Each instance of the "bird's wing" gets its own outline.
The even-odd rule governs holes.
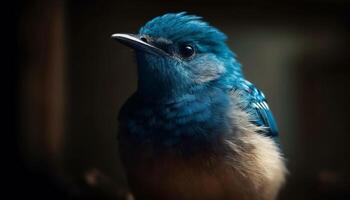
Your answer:
[[[239,85],[238,89],[242,91],[244,100],[246,101],[245,106],[243,109],[247,111],[253,115],[252,120],[253,123],[259,126],[267,127],[266,128],[266,130],[261,134],[274,138],[277,142],[278,138],[278,129],[275,120],[271,111],[269,107],[268,106],[266,99],[263,93],[251,83],[249,81],[243,80]]]

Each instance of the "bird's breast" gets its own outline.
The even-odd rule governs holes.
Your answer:
[[[166,129],[162,120],[167,116],[173,120],[182,118],[185,112],[187,117],[201,112],[183,109],[187,107],[192,108],[188,101],[179,109],[172,110],[162,109],[157,113],[155,108],[150,112],[145,112],[149,117],[141,117],[142,120],[133,120],[138,118],[131,115],[121,121],[119,136],[121,154],[131,189],[137,199],[165,199],[170,200],[175,199],[184,200],[191,199],[209,200],[213,199],[268,200],[275,199],[278,191],[283,183],[286,170],[278,148],[272,139],[258,133],[262,129],[252,123],[248,114],[237,105],[232,105],[228,111],[230,117],[223,120],[223,114],[220,110],[229,108],[218,104],[210,104],[210,108],[203,108],[198,105],[197,111],[212,109],[216,115],[210,115],[210,120],[198,121],[194,123],[190,120],[183,124],[178,122],[175,127],[170,130]],[[239,102],[239,96],[232,95],[232,102]],[[162,116],[156,119],[154,124],[147,121],[152,120],[152,116]],[[166,142],[169,138],[173,141],[180,141],[170,145]],[[218,102],[222,102],[220,97],[216,97]],[[177,130],[181,130],[179,134],[175,134]]]
[[[139,144],[152,143],[154,147],[163,151],[164,148],[176,148],[177,145],[181,145],[190,152],[203,146],[210,145],[219,137],[232,131],[230,119],[227,113],[230,106],[228,95],[217,89],[211,89],[215,91],[201,92],[198,94],[187,94],[177,98],[160,103],[144,103],[137,96],[127,101],[127,105],[123,106],[123,110],[120,115],[120,124],[125,131],[125,136]]]
[[[204,200],[225,199],[244,199],[245,191],[241,188],[248,188],[249,183],[245,181],[241,174],[225,163],[224,159],[214,155],[202,154],[194,155],[186,158],[178,156],[174,154],[167,154],[161,157],[155,158],[148,157],[146,153],[140,153],[138,159],[127,161],[129,167],[127,169],[129,181],[131,187],[137,199],[166,199],[170,200],[175,199],[187,200],[198,199]]]
[[[212,200],[216,199],[245,200],[272,200],[276,198],[279,189],[283,183],[286,170],[284,164],[277,147],[271,139],[258,134],[251,134],[247,133],[240,141],[231,140],[227,138],[223,138],[221,145],[229,148],[225,152],[215,151],[211,149],[184,156],[175,151],[166,151],[161,154],[155,155],[151,148],[144,146],[139,146],[131,145],[131,143],[121,144],[121,153],[127,174],[128,180],[132,191],[135,195],[136,199],[150,199],[155,200],[160,199],[175,200]],[[126,141],[121,140],[122,143]]]

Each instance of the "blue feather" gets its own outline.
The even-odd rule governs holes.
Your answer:
[[[213,145],[215,139],[232,132],[234,128],[231,124],[230,112],[232,111],[231,106],[230,90],[234,89],[243,91],[243,98],[248,103],[245,110],[253,113],[252,122],[259,126],[268,127],[268,131],[260,133],[270,137],[277,137],[278,133],[277,127],[272,114],[266,103],[263,93],[252,84],[244,79],[240,64],[237,60],[235,55],[229,48],[226,43],[227,38],[225,34],[203,21],[200,17],[183,12],[167,14],[156,18],[146,23],[139,31],[139,36],[148,38],[147,42],[166,52],[169,56],[157,56],[140,51],[135,52],[138,65],[138,89],[123,107],[120,113],[120,121],[127,124],[127,136],[138,144],[151,143],[156,150],[169,149],[181,144],[184,151],[189,151],[196,146],[208,146]],[[194,50],[194,55],[189,58],[182,57],[181,50],[182,45],[190,45]]]
[[[253,117],[254,115],[253,121],[256,125],[265,127],[268,129],[262,133],[264,134],[264,135],[275,138],[277,139],[278,135],[278,129],[275,120],[271,111],[269,107],[268,106],[267,101],[264,94],[250,82],[246,80],[241,80],[238,85],[238,88],[245,92],[244,95],[248,103],[246,108],[244,109],[249,109],[250,114],[252,111]]]
[[[137,199],[275,199],[278,190],[284,179],[285,168],[277,147],[271,141],[270,137],[277,141],[278,130],[271,111],[268,107],[263,93],[244,78],[240,64],[226,43],[227,38],[225,34],[203,21],[201,17],[182,12],[167,14],[156,18],[146,23],[136,35],[116,34],[136,50],[138,82],[136,91],[123,106],[119,114],[120,130],[119,141],[122,161],[125,165],[130,186]],[[265,148],[268,144],[272,148]],[[255,126],[265,127],[260,129]]]

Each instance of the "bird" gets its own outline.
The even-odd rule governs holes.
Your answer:
[[[225,34],[198,16],[182,12],[177,13],[168,13],[154,18],[146,23],[136,34],[116,33],[110,37],[134,50],[137,67],[137,89],[126,101],[120,110],[118,117],[119,128],[118,139],[121,160],[123,164],[130,189],[135,199],[170,200],[215,200],[219,199],[232,200],[275,200],[285,181],[288,172],[279,142],[279,132],[275,120],[263,92],[246,79],[236,55],[229,48]]]

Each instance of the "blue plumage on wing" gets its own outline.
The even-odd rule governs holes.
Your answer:
[[[267,136],[275,138],[279,137],[278,136],[278,129],[273,115],[267,103],[265,96],[262,91],[257,88],[251,83],[249,81],[242,79],[244,80],[240,81],[237,87],[244,91],[244,97],[246,98],[247,104],[245,109],[250,111],[249,112],[253,115],[253,120],[252,120],[256,125],[265,127],[266,128],[262,133]]]

